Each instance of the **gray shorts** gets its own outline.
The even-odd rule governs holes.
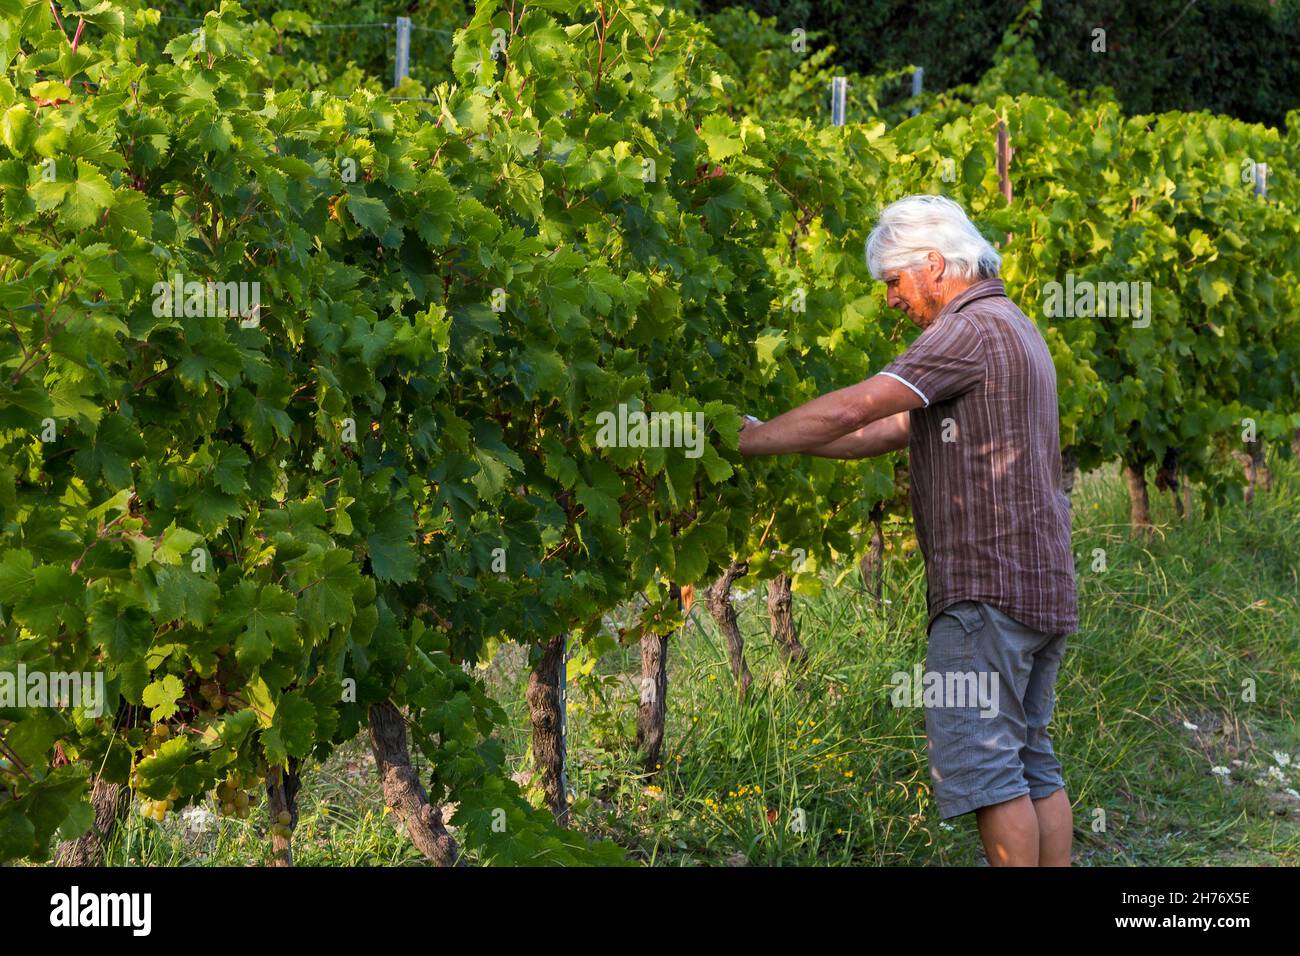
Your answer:
[[[924,699],[930,771],[941,820],[1027,795],[1036,800],[1066,786],[1047,730],[1055,703],[1054,685],[1066,644],[1066,635],[1049,635],[1023,625],[990,604],[964,600],[943,610],[930,625],[924,679],[932,691],[942,682],[942,688]]]

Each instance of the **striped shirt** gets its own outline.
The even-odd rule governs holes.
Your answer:
[[[880,372],[908,384],[925,404],[910,412],[910,496],[919,545],[926,562],[928,620],[963,599],[990,603],[1027,626],[1051,635],[1077,631],[1077,602],[1069,501],[1062,488],[1055,368],[1042,333],[1007,296],[1001,279],[978,281],[949,301],[909,348]]]

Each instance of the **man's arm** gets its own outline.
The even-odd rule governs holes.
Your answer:
[[[917,393],[905,384],[890,376],[877,374],[864,381],[816,398],[763,424],[746,426],[740,435],[740,452],[746,456],[792,453],[810,453],[878,421],[922,406],[923,402]]]
[[[907,449],[910,437],[910,412],[905,411],[873,422],[856,431],[805,453],[813,456],[845,460],[873,457],[893,451]]]

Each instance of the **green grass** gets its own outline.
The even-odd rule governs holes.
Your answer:
[[[1075,813],[1075,862],[1080,865],[1300,864],[1300,800],[1284,792],[1300,790],[1300,730],[1293,707],[1300,694],[1300,473],[1291,462],[1278,462],[1274,491],[1182,521],[1166,495],[1152,501],[1156,535],[1148,542],[1129,536],[1125,488],[1112,468],[1083,477],[1075,491],[1074,545],[1080,571],[1080,632],[1071,638],[1059,680],[1052,732]],[[941,826],[930,790],[922,710],[889,705],[890,674],[924,660],[924,577],[907,525],[890,534],[883,613],[870,604],[855,570],[818,598],[795,597],[796,622],[811,658],[801,675],[787,675],[769,635],[764,592],[737,590],[737,607],[754,682],[748,701],[738,701],[722,644],[704,607],[697,604],[683,633],[670,641],[668,741],[663,770],[652,784],[638,774],[631,746],[640,662],[635,648],[609,655],[570,690],[568,734],[575,826],[617,841],[647,864],[968,865],[983,862],[973,813]],[[305,775],[295,853],[299,865],[418,865],[420,860],[383,811],[368,752],[360,739]],[[269,854],[263,806],[246,821],[226,821],[204,836],[185,835],[179,819],[158,825],[132,816],[110,858],[114,864],[262,864]],[[529,727],[521,668],[497,662],[490,679],[511,720],[501,734],[520,774],[526,774]],[[1105,549],[1105,571],[1093,571],[1094,549]],[[1243,682],[1253,682],[1255,700],[1243,699]]]

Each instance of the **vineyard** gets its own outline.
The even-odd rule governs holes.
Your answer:
[[[1122,477],[1130,528],[1076,550],[1084,570],[1103,546],[1142,560],[1167,499],[1176,521],[1215,523],[1249,503],[1294,540],[1294,498],[1278,499],[1300,444],[1300,111],[1280,130],[1203,112],[1127,116],[1105,90],[1071,91],[1034,61],[1038,4],[1027,4],[980,84],[899,99],[905,76],[849,77],[848,122],[829,122],[833,51],[735,11],[705,17],[647,1],[438,4],[442,66],[421,65],[393,87],[380,49],[377,74],[324,56],[317,16],[383,20],[367,8],[258,15],[229,0],[187,22],[129,0],[78,8],[42,0],[0,0],[0,310],[0,675],[73,675],[95,689],[95,707],[55,706],[36,680],[0,686],[0,862],[102,863],[131,812],[154,828],[197,807],[256,828],[274,865],[290,865],[311,767],[360,747],[374,758],[367,781],[419,858],[437,864],[619,864],[648,856],[623,828],[590,826],[585,793],[602,785],[567,748],[572,694],[580,695],[582,732],[625,757],[616,776],[667,801],[679,733],[670,718],[669,658],[707,612],[723,642],[732,702],[765,698],[770,670],[794,698],[815,692],[817,647],[798,605],[824,612],[848,574],[864,583],[856,607],[887,632],[906,573],[907,457],[744,459],[736,449],[743,414],[767,418],[880,370],[910,339],[864,265],[864,240],[881,207],[916,192],[951,196],[999,246],[1008,293],[1041,327],[1057,369],[1063,473]],[[505,700],[489,678],[514,649],[526,675],[523,699]],[[1259,707],[1284,713],[1295,673],[1261,682]],[[773,639],[758,676],[744,634],[766,626]],[[680,442],[631,438],[645,420],[665,424]],[[638,672],[622,684],[604,676],[613,656]],[[766,605],[737,613],[739,589]]]

